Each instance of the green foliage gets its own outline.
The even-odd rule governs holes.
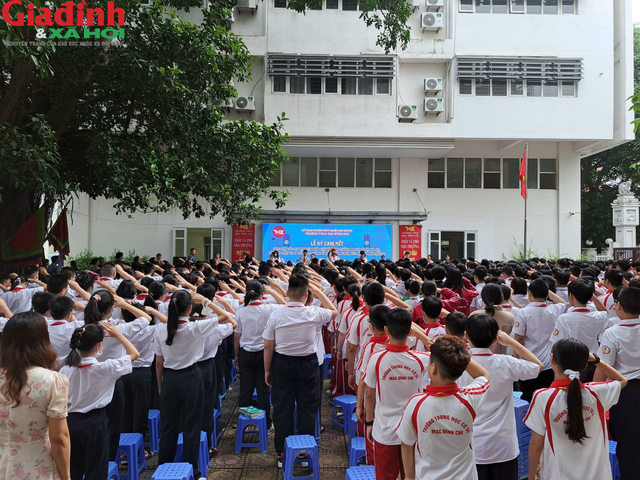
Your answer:
[[[374,26],[379,32],[376,44],[384,49],[386,54],[399,48],[406,49],[409,42],[411,31],[407,24],[413,8],[405,0],[358,0],[360,16],[367,26]],[[288,0],[287,7],[301,13],[305,13],[308,8],[319,7],[323,4],[323,0]]]
[[[97,258],[92,251],[86,249],[73,256],[67,257],[65,260],[65,264],[69,263],[69,265],[71,261],[76,261],[77,268],[80,270],[91,270],[91,263],[90,263],[92,259]]]
[[[532,246],[534,242],[529,242],[526,254],[526,256],[524,250],[524,243],[518,243],[515,237],[512,237],[513,243],[517,253],[514,257],[513,255],[508,257],[503,253],[501,255],[502,260],[506,261],[509,260],[513,260],[516,262],[522,262],[528,259],[538,256],[537,251],[533,250]]]
[[[123,257],[122,262],[127,265],[133,265],[134,257],[138,256],[142,259],[148,259],[154,255],[138,255],[134,249],[128,251],[128,253]],[[109,259],[112,262],[116,260],[116,254],[122,250],[115,248],[112,253]]]

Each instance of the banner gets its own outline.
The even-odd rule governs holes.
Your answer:
[[[243,260],[245,255],[248,254],[253,257],[255,254],[255,224],[248,225],[246,224],[239,225],[233,225],[232,236],[232,262]]]
[[[353,225],[331,224],[263,224],[262,258],[266,260],[274,250],[278,250],[280,258],[285,261],[291,261],[296,262],[302,255],[303,250],[307,250],[309,256],[313,255],[320,259],[327,259],[330,248],[334,247],[338,256],[343,259],[352,261],[360,255],[361,250],[365,251],[368,259],[378,259],[384,254],[388,260],[392,253],[392,244],[393,234],[391,224],[357,224]]]
[[[403,259],[405,252],[409,252],[411,260],[418,260],[422,257],[421,248],[422,242],[421,225],[399,225],[399,257]]]
[[[38,263],[42,256],[42,247],[46,233],[45,208],[44,205],[33,214],[10,238],[0,245],[0,265],[14,267],[28,265],[34,263]]]
[[[60,257],[63,261],[69,253],[69,234],[68,229],[67,214],[66,210],[63,210],[58,219],[50,231],[46,239],[56,251],[60,254]]]

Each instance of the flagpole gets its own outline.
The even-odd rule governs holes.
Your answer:
[[[526,260],[527,254],[527,208],[528,190],[527,185],[525,182],[524,214],[524,241],[523,245],[524,249],[523,254],[523,259]],[[528,145],[528,141],[525,145],[525,180],[523,181],[528,182],[528,164],[529,156]]]

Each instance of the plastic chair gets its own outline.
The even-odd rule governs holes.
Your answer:
[[[518,479],[521,480],[528,478],[529,474],[528,451],[528,443],[525,447],[521,446],[520,449],[520,453],[517,458],[518,464]]]
[[[331,378],[332,367],[330,367],[330,363],[332,360],[332,356],[331,354],[327,354],[326,353],[325,358],[323,365],[324,377],[322,378],[328,379],[326,378]]]
[[[109,462],[108,467],[108,480],[119,480],[119,471],[118,464],[115,462]]]
[[[524,422],[524,418],[525,418],[529,408],[529,403],[523,400],[514,397],[514,406],[516,421],[516,425],[518,440],[520,446],[524,446],[529,444],[531,436],[531,429],[528,428]]]
[[[209,466],[209,449],[206,431],[201,431],[198,458],[198,468],[200,471],[201,476],[206,477]],[[184,454],[183,433],[179,434],[176,452],[174,459],[175,463],[183,462]]]
[[[159,466],[154,473],[151,480],[194,480],[194,474],[192,465],[189,463],[166,463]]]
[[[366,445],[364,437],[354,437],[350,439],[349,450],[349,466],[352,467],[358,466],[366,462],[360,462],[361,458],[366,455]]]
[[[238,455],[243,447],[259,447],[262,454],[267,452],[268,438],[268,432],[265,411],[261,415],[255,418],[250,418],[242,414],[239,415],[235,447],[235,453]],[[255,443],[244,442],[244,435],[253,434],[255,433],[259,434],[259,441]],[[257,426],[258,431],[245,432],[245,429],[251,425]]]
[[[611,468],[613,480],[620,478],[619,464],[618,463],[616,453],[617,446],[617,442],[613,441],[609,441],[609,457]]]
[[[237,371],[235,367],[235,360],[232,360],[232,366],[231,379],[230,386],[233,386],[237,379]]]
[[[128,469],[126,473],[118,475],[121,478],[125,478],[129,480],[138,480],[140,472],[146,468],[145,454],[143,436],[139,433],[126,433],[120,435],[120,439],[116,457],[118,465],[124,460],[128,461]],[[120,456],[124,453],[124,457]]]
[[[349,434],[349,421],[356,408],[357,399],[355,395],[346,394],[334,398],[333,410],[332,414],[331,427],[336,426],[343,429],[344,434]],[[337,413],[337,409],[341,409],[341,412]]]
[[[358,436],[358,419],[356,413],[354,412],[351,417],[351,420],[349,426],[349,432],[348,434],[350,438],[354,438]]]
[[[214,427],[211,438],[211,444],[212,448],[218,448],[218,443],[221,435],[220,422],[219,422],[222,416],[221,410],[216,408],[214,411]]]
[[[145,442],[145,447],[150,448],[154,452],[159,452],[160,430],[160,411],[152,409],[153,410],[149,410],[148,417],[148,425],[150,440],[149,442]]]
[[[318,446],[314,438],[309,435],[296,435],[285,438],[284,462],[282,471],[284,480],[301,479],[309,479],[320,480],[318,452]],[[296,461],[301,462],[297,457],[303,454],[305,455],[304,461],[308,463],[313,472],[312,476],[293,476],[293,468]]]
[[[314,436],[318,445],[321,440],[321,425],[320,410],[316,418]],[[294,434],[298,436],[298,424],[297,405],[297,401],[294,407]]]
[[[375,466],[359,466],[357,467],[351,467],[346,470],[346,475],[345,480],[375,480]]]

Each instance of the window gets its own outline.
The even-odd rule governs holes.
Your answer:
[[[492,13],[497,14],[505,14],[509,13],[508,9],[507,0],[493,0]]]
[[[287,6],[287,0],[274,0],[274,7],[277,8],[286,8]]]
[[[510,12],[513,13],[524,13],[525,11],[525,0],[511,0],[510,3]]]
[[[558,82],[556,81],[545,81],[544,83],[543,92],[543,96],[546,97],[558,97],[559,92],[558,91]]]
[[[537,159],[533,158],[529,158],[527,161],[527,174],[526,178],[527,182],[527,188],[532,189],[538,189],[538,163]]]
[[[465,188],[482,188],[482,159],[478,158],[465,158]]]
[[[278,170],[275,170],[272,177],[271,178],[270,182],[270,186],[274,187],[281,186],[281,169],[276,169]]]
[[[307,77],[307,94],[321,94],[322,92],[322,77]]]
[[[341,95],[355,95],[356,93],[357,78],[351,77],[346,77],[341,79]]]
[[[336,158],[320,158],[319,183],[319,187],[336,187]]]
[[[289,163],[283,165],[282,172],[282,186],[299,186],[299,158],[291,158]]]
[[[344,158],[338,158],[338,187],[354,187],[355,168],[354,163],[355,159],[351,158],[348,159]]]
[[[510,80],[510,92],[511,96],[522,96],[524,92],[523,89],[523,81],[521,80]]]
[[[563,81],[561,86],[561,96],[564,97],[575,97],[576,95],[576,83],[573,81]]]
[[[279,76],[275,76],[277,77],[273,77],[273,91],[276,92],[286,92],[287,90],[287,77]]]
[[[490,96],[491,90],[491,79],[475,79],[475,88],[476,96]]]
[[[464,174],[464,160],[461,158],[447,158],[447,188],[463,188]]]
[[[477,240],[476,237],[476,233],[465,232],[465,236],[466,250],[465,254],[466,258],[475,258],[476,254],[476,244]]]
[[[519,181],[520,159],[514,158],[504,158],[503,161],[503,189],[515,189],[520,187]]]
[[[223,229],[211,229],[211,238],[210,242],[211,254],[209,258],[215,257],[215,254],[218,253],[223,257]]]
[[[459,86],[460,94],[463,95],[472,95],[473,93],[473,80],[469,79],[460,79],[459,82]]]
[[[373,78],[358,78],[358,94],[361,95],[373,95]]]
[[[356,159],[356,187],[366,187],[370,188],[373,187],[373,159],[368,158],[366,159]]]
[[[575,8],[575,0],[562,0],[562,4],[561,9],[562,14],[574,14],[576,13]]]
[[[501,79],[492,79],[492,96],[506,96],[507,94],[507,80]]]
[[[318,182],[317,177],[318,171],[317,162],[317,158],[313,157],[314,158],[300,158],[300,187],[316,187]]]
[[[375,159],[374,186],[377,188],[392,188],[392,163],[390,158],[381,158]]]
[[[444,188],[445,186],[444,182],[445,176],[445,159],[428,159],[428,188]]]
[[[552,14],[557,15],[559,12],[559,1],[557,0],[544,0],[543,11],[544,14]]]
[[[540,80],[527,80],[526,85],[527,89],[526,87],[527,96],[530,97],[541,97],[542,95],[542,85]]]
[[[325,93],[328,94],[337,94],[338,92],[338,78],[332,77],[327,77],[329,78],[325,78]]]
[[[326,9],[338,9],[339,0],[326,0]]]
[[[319,5],[315,6],[308,6],[309,10],[322,10],[322,1]]]
[[[290,80],[290,93],[295,94],[304,94],[305,92],[305,86],[306,78],[304,77],[291,77]]]
[[[540,185],[540,189],[549,189],[553,190],[557,188],[556,181],[557,172],[556,171],[556,166],[557,164],[556,159],[540,159],[540,177],[539,181]]]
[[[345,11],[357,11],[357,0],[342,0],[342,10]]]
[[[186,257],[186,228],[176,228],[173,230],[174,250],[174,256]]]
[[[460,0],[460,4],[459,11],[462,12],[473,12],[474,10],[474,0]]]
[[[484,158],[484,189],[501,189],[501,182],[500,175],[501,177],[500,166],[500,159],[496,158]]]
[[[542,0],[527,0],[527,6],[526,13],[529,14],[542,14]]]
[[[376,94],[381,95],[389,95],[391,92],[391,79],[387,78],[380,78],[376,79]]]
[[[478,13],[491,13],[491,0],[475,0],[475,12]]]
[[[560,13],[565,14],[575,14],[575,0],[459,0],[459,12],[464,13],[477,13],[486,14],[490,13],[499,14],[505,14],[509,13],[516,14],[547,14],[556,15]]]

